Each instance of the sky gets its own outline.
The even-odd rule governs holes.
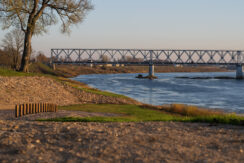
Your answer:
[[[42,51],[49,57],[51,48],[121,48],[126,49],[130,48],[143,49],[225,49],[244,50],[244,0],[91,0],[95,10],[90,11],[83,22],[77,26],[74,26],[70,35],[60,33],[60,25],[50,27],[48,33],[41,36],[37,36],[33,37],[33,49],[36,51]],[[2,40],[7,31],[0,30],[0,40]]]

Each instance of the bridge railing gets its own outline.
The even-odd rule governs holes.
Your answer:
[[[53,63],[74,64],[87,64],[91,63],[96,64],[117,64],[115,63],[122,64],[154,64],[158,65],[167,64],[208,64],[231,65],[235,64],[244,65],[244,51],[232,50],[155,50],[133,49],[51,49],[51,57]]]

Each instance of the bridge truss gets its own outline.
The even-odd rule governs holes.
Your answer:
[[[156,65],[179,64],[194,64],[217,65],[244,65],[244,51],[232,50],[156,50],[134,49],[51,49],[51,53],[52,63],[63,64],[85,64],[89,63],[98,64],[125,64],[146,65],[151,64]]]

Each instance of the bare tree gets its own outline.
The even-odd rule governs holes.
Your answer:
[[[18,69],[19,67],[20,58],[22,51],[23,53],[24,37],[24,33],[23,31],[18,29],[14,29],[14,30],[6,34],[3,40],[3,47],[8,53],[12,59],[13,61],[13,67],[14,69]]]
[[[45,63],[49,63],[50,62],[50,58],[46,57],[44,53],[40,51],[37,53],[36,60],[38,62]]]
[[[136,58],[132,56],[126,56],[124,61],[131,62],[142,62],[145,60],[142,58]]]
[[[13,65],[13,62],[8,53],[8,52],[3,49],[4,50],[0,49],[0,67],[9,67]]]
[[[23,31],[25,35],[23,52],[20,71],[28,72],[28,65],[31,53],[31,39],[34,34],[41,34],[47,32],[47,27],[57,23],[60,19],[62,23],[61,30],[63,32],[70,32],[70,27],[75,24],[82,22],[87,12],[92,9],[92,5],[91,5],[89,0],[0,0],[0,20],[2,23],[3,29],[7,29],[11,27],[14,27]]]
[[[103,55],[101,58],[101,61],[104,62],[109,62],[110,60],[111,59],[107,56]]]

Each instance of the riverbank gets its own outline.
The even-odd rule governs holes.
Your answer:
[[[151,118],[143,111],[150,112],[156,109],[157,114],[153,115],[162,117],[175,116],[184,116],[165,110],[160,110],[152,106],[146,106],[137,112],[133,109],[141,104],[127,97],[91,88],[84,84],[64,78],[52,75],[31,73],[21,73],[8,70],[0,70],[0,92],[2,92],[0,103],[9,104],[31,102],[52,102],[53,100],[60,105],[67,105],[78,102],[78,107],[85,106],[86,111],[67,109],[60,107],[58,113],[43,113],[35,115],[28,115],[24,117],[14,118],[14,109],[7,107],[11,110],[0,109],[0,162],[66,162],[118,162],[199,162],[241,162],[244,158],[243,152],[244,148],[244,126],[223,125],[214,121],[210,123],[193,123],[171,122],[138,122],[139,118]],[[75,118],[87,118],[92,119],[96,117],[109,118],[117,117],[124,116],[128,118],[137,118],[137,122],[108,122],[104,123],[84,122],[59,122],[35,121],[39,119],[74,117]],[[127,108],[128,113],[123,110],[118,114],[119,108],[111,105],[103,109],[99,108],[93,109],[93,107],[102,107],[101,103],[111,103],[111,100],[120,104],[130,103],[134,104]],[[82,103],[93,103],[87,107]],[[111,113],[111,109],[115,109],[116,113]],[[87,98],[91,100],[83,101]],[[117,105],[120,107],[125,105]]]

